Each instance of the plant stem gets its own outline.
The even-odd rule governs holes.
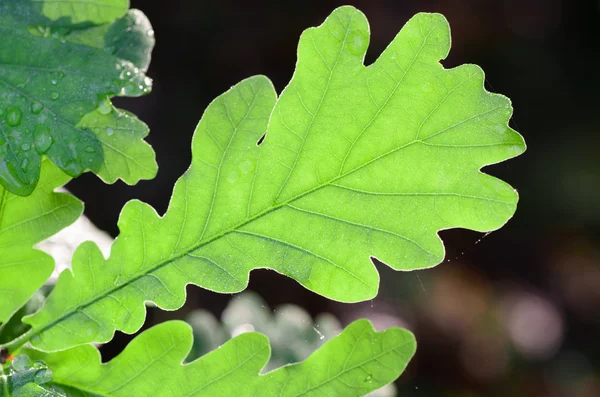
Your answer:
[[[7,397],[11,396],[9,389],[8,382],[8,377],[5,375],[4,370],[4,365],[0,363],[0,382],[2,383],[3,391],[3,395]]]
[[[0,348],[6,348],[12,354],[15,352],[26,343],[27,343],[34,334],[35,333],[33,327],[26,332],[15,339],[5,344],[0,344]]]

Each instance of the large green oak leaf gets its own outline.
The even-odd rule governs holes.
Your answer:
[[[109,99],[113,95],[136,96],[149,92],[151,81],[145,74],[154,43],[153,30],[144,14],[136,10],[128,10],[128,0],[77,0],[67,1],[45,0],[5,0],[0,3],[0,111],[0,184],[13,193],[21,195],[30,195],[39,179],[41,159],[46,156],[68,175],[76,177],[89,168],[110,184],[119,178],[130,184],[155,177],[157,168],[153,151],[142,139],[147,133],[147,126],[131,114],[113,108]]]
[[[438,63],[450,49],[449,25],[440,14],[419,14],[412,18],[373,65],[362,66],[370,31],[364,15],[350,6],[336,10],[320,27],[306,30],[300,39],[298,63],[293,79],[277,101],[271,82],[260,76],[243,81],[212,102],[201,119],[193,138],[191,167],[176,184],[168,211],[161,217],[149,205],[133,200],[124,207],[118,224],[121,232],[106,260],[94,243],[85,243],[75,252],[72,271],[63,272],[43,309],[24,320],[33,326],[29,333],[10,346],[17,346],[30,338],[32,345],[44,350],[58,350],[83,343],[109,341],[116,329],[132,334],[143,325],[146,300],[164,309],[175,310],[184,304],[186,283],[223,293],[234,293],[246,288],[251,269],[268,268],[293,278],[305,287],[328,298],[351,303],[375,297],[380,278],[370,258],[376,257],[398,271],[428,268],[443,261],[444,250],[438,230],[460,227],[484,232],[499,228],[513,215],[519,195],[504,182],[480,172],[481,167],[516,156],[526,149],[522,137],[507,125],[512,109],[508,98],[485,91],[483,71],[470,64],[447,70]],[[257,143],[267,130],[265,140],[257,147]]]

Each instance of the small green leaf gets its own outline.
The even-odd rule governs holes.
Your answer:
[[[301,396],[362,396],[393,381],[402,373],[415,351],[416,345],[413,335],[409,331],[393,328],[377,333],[367,320],[360,320],[351,324],[340,334],[314,353],[304,362],[283,367],[263,375],[258,375],[269,359],[270,351],[268,339],[259,333],[247,333],[234,338],[218,349],[187,365],[181,365],[192,344],[192,334],[188,325],[178,321],[165,322],[142,333],[131,342],[120,355],[106,364],[102,364],[98,350],[92,346],[86,345],[55,353],[43,353],[28,348],[24,351],[34,359],[43,360],[53,372],[54,376],[51,384],[56,390],[75,390],[86,396],[113,396],[154,395],[167,397],[196,396],[280,396],[284,397]]]
[[[40,286],[44,284],[50,276],[54,268],[54,262],[51,256],[32,248],[37,243],[54,234],[75,221],[83,211],[83,204],[71,195],[60,193],[54,193],[54,189],[65,184],[70,178],[47,160],[42,162],[42,178],[33,194],[27,197],[16,196],[0,186],[0,302],[0,323],[6,322],[16,310],[24,304]]]
[[[103,162],[96,172],[106,183],[114,183],[119,177],[128,183],[133,184],[142,179],[152,179],[156,175],[157,169],[154,152],[149,144],[142,140],[149,132],[148,127],[131,113],[114,108],[110,103],[106,102],[105,107],[111,111],[93,112],[89,113],[79,122],[78,127],[94,132],[103,147]]]
[[[269,80],[259,76],[244,80],[210,104],[196,130],[192,146],[192,167],[177,181],[167,213],[161,218],[152,207],[135,200],[126,204],[119,220],[120,233],[107,260],[93,243],[83,243],[73,257],[73,272],[63,272],[43,309],[25,320],[33,327],[28,336],[35,347],[45,350],[58,350],[84,343],[109,341],[116,329],[132,334],[143,325],[146,300],[168,310],[180,308],[185,300],[185,285],[191,283],[222,293],[238,292],[246,288],[251,269],[268,268],[293,278],[305,287],[331,299],[353,302],[371,299],[377,292],[380,278],[370,259],[374,256],[398,271],[431,267],[443,261],[444,248],[437,231],[457,227],[487,232],[502,227],[515,212],[518,194],[504,182],[480,172],[481,167],[516,156],[526,149],[522,137],[507,126],[512,110],[508,98],[485,91],[483,71],[470,64],[447,70],[438,62],[449,52],[449,26],[440,14],[419,14],[410,20],[376,62],[366,68],[362,63],[368,41],[368,24],[362,13],[351,7],[341,7],[319,27],[305,30],[299,43],[299,58],[294,77],[275,105],[275,92]],[[268,129],[263,144],[255,145]]]
[[[0,47],[0,183],[14,194],[27,195],[33,191],[39,177],[41,157],[46,156],[73,178],[89,168],[111,183],[119,177],[131,185],[141,178],[153,178],[157,167],[148,147],[141,139],[148,129],[143,123],[132,117],[132,129],[123,131],[115,124],[117,134],[124,137],[117,142],[116,151],[96,136],[97,132],[81,122],[84,117],[93,119],[96,112],[113,111],[108,98],[115,95],[136,96],[148,93],[152,81],[145,75],[154,41],[152,28],[142,12],[135,10],[127,12],[128,2],[123,0],[34,1],[7,0],[0,4],[0,26],[5,44]],[[138,162],[144,170],[128,168],[130,152],[143,152],[144,156]],[[107,170],[106,163],[116,157],[121,159]],[[103,155],[107,149],[111,151],[106,160]]]

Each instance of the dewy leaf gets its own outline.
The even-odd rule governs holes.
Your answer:
[[[58,393],[45,387],[52,378],[52,373],[44,362],[32,362],[26,355],[20,355],[13,359],[10,364],[0,365],[0,397],[65,397],[65,394]]]
[[[64,349],[82,343],[109,341],[116,329],[132,334],[142,326],[147,300],[169,311],[180,307],[185,301],[185,285],[191,283],[225,294],[245,289],[251,269],[269,268],[291,277],[309,289],[332,299],[351,302],[374,298],[378,288],[378,273],[368,257],[377,257],[398,271],[433,267],[443,259],[444,248],[437,234],[438,230],[459,227],[482,231],[498,229],[515,213],[517,192],[505,183],[479,171],[481,167],[513,157],[526,149],[521,136],[506,125],[512,111],[509,99],[483,90],[483,72],[473,64],[446,70],[438,63],[449,52],[449,28],[443,15],[419,14],[410,20],[376,62],[367,68],[362,63],[368,40],[368,24],[363,14],[351,7],[338,8],[319,28],[308,29],[301,37],[296,73],[274,108],[263,144],[255,146],[264,133],[276,97],[269,80],[259,76],[242,82],[211,103],[198,126],[192,143],[193,165],[176,184],[168,212],[161,218],[150,206],[134,200],[124,207],[119,222],[120,233],[106,261],[94,244],[83,244],[75,253],[72,272],[64,272],[43,309],[26,320],[34,328],[13,347],[31,338],[32,345],[44,350]]]
[[[41,157],[45,155],[70,176],[77,176],[87,169],[92,170],[110,184],[119,178],[130,184],[154,177],[157,168],[152,150],[142,140],[148,128],[132,115],[113,109],[108,98],[115,95],[136,96],[149,92],[151,81],[145,74],[154,42],[153,31],[146,17],[140,11],[134,10],[127,12],[128,2],[124,0],[78,0],[70,1],[38,0],[5,0],[0,5],[0,28],[3,44],[0,48],[0,184],[15,194],[28,195],[33,191],[39,177]],[[140,159],[130,157],[140,154]]]
[[[33,194],[27,197],[16,196],[0,186],[0,323],[6,322],[32,295],[50,276],[54,268],[54,262],[51,256],[32,248],[37,243],[54,234],[75,221],[83,211],[83,204],[71,195],[60,193],[54,193],[54,189],[66,183],[70,178],[46,159],[42,164],[42,178]]]
[[[179,321],[171,321],[155,326],[136,337],[118,357],[103,365],[96,347],[86,345],[55,353],[44,353],[31,349],[24,350],[33,358],[44,361],[53,372],[53,378],[50,384],[55,390],[86,396],[147,396],[154,395],[167,397],[222,396],[256,397],[261,396],[362,396],[393,381],[402,373],[415,351],[416,345],[413,334],[397,327],[376,333],[368,320],[360,320],[351,324],[340,334],[314,353],[304,362],[283,367],[263,375],[258,375],[269,359],[270,351],[268,339],[259,333],[247,333],[234,338],[218,349],[187,365],[181,365],[192,345],[192,335],[189,325]]]

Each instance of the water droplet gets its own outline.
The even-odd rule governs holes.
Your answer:
[[[34,114],[38,114],[41,112],[44,107],[44,105],[38,102],[33,102],[31,105],[31,110]]]
[[[501,134],[505,134],[507,131],[508,130],[506,126],[498,125],[494,128],[497,133]]]
[[[23,171],[27,171],[28,165],[29,165],[29,161],[26,157],[25,159],[23,159],[21,164],[21,168]]]
[[[21,145],[21,149],[24,151],[28,151],[31,147],[31,146],[32,145],[25,143]]]
[[[6,120],[8,125],[13,127],[16,126],[20,125],[22,114],[21,110],[18,108],[9,108],[7,111],[6,116]]]
[[[425,92],[431,92],[433,89],[433,85],[429,82],[425,82],[421,87],[422,91]]]
[[[38,384],[42,384],[47,383],[51,381],[53,377],[53,372],[49,369],[45,368],[40,370],[35,374],[33,381]]]
[[[234,170],[235,171],[230,172],[227,177],[227,182],[231,183],[235,183],[239,178],[240,174],[239,172]]]
[[[139,92],[136,84],[132,82],[129,82],[123,86],[120,93],[125,96],[134,96]]]
[[[107,137],[108,136],[112,136],[114,132],[113,128],[109,127],[106,130]]]
[[[13,360],[11,364],[12,368],[17,371],[23,371],[30,368],[32,364],[30,359],[27,355],[23,354],[18,354]]]
[[[34,131],[34,144],[36,151],[40,154],[45,153],[49,149],[53,142],[53,138],[50,134],[50,130],[47,126],[43,125],[38,125]]]
[[[241,170],[243,174],[247,174],[254,170],[255,166],[254,162],[249,160],[244,160],[240,165],[240,170]]]
[[[372,375],[368,375],[364,380],[364,382],[368,383],[372,383],[372,379],[373,379]]]
[[[79,162],[77,159],[70,159],[65,162],[62,168],[67,174],[73,177],[79,176],[84,170],[83,166]]]
[[[147,34],[149,37],[153,37],[154,35],[154,30],[149,30],[147,33]]]
[[[32,336],[30,340],[33,344],[39,343],[41,340],[41,336],[38,334],[36,334]]]
[[[57,83],[57,81],[55,80],[53,80],[51,81],[52,85],[56,85]]]
[[[59,94],[56,92],[52,92],[50,96],[52,100],[57,100],[59,98]]]
[[[508,148],[509,152],[510,152],[515,156],[520,154],[523,152],[523,148],[518,145],[513,145]]]
[[[94,148],[90,146],[88,147],[86,147],[85,150],[86,152],[91,153],[95,152],[95,148]]]
[[[105,100],[101,101],[97,109],[97,110],[100,114],[107,115],[111,113],[112,111],[112,107],[108,100]]]
[[[362,31],[357,30],[350,33],[347,39],[347,48],[349,52],[355,55],[363,55],[367,47],[368,43],[368,37],[366,33]]]

